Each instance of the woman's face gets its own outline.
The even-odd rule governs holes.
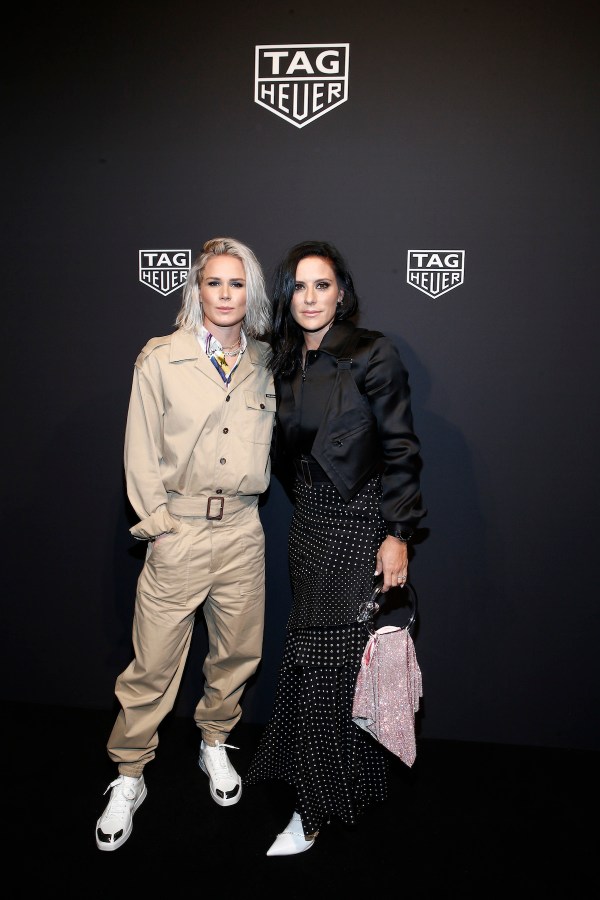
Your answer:
[[[244,265],[239,258],[226,255],[218,255],[210,258],[205,266],[200,283],[200,293],[203,310],[203,323],[208,330],[215,334],[217,329],[227,329],[240,325],[246,313],[246,281]]]
[[[302,259],[297,266],[294,292],[291,304],[291,312],[294,319],[305,332],[310,332],[313,338],[323,337],[333,323],[338,303],[343,298],[343,291],[339,288],[332,263],[327,259],[316,256],[310,256]]]

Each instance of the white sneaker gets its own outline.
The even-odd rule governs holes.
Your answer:
[[[285,856],[298,854],[304,852],[312,847],[315,841],[318,832],[310,836],[305,836],[300,815],[296,812],[294,812],[290,821],[283,832],[277,835],[276,839],[267,852],[266,856]]]
[[[234,746],[216,742],[215,746],[207,745],[202,739],[200,748],[199,763],[200,768],[208,775],[210,782],[210,793],[215,802],[222,806],[233,805],[239,801],[242,791],[242,780],[230,762],[225,748],[240,749]]]
[[[148,795],[143,776],[136,778],[125,776],[120,776],[110,784],[104,793],[112,788],[109,803],[96,824],[96,842],[99,849],[105,851],[112,851],[119,848],[131,835],[133,814]]]

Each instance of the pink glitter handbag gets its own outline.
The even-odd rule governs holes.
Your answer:
[[[411,609],[409,620],[404,626],[384,625],[374,630],[374,620],[382,605],[379,596],[381,589],[381,580],[375,587],[369,600],[361,605],[358,620],[366,623],[371,634],[364,651],[356,685],[353,706],[353,721],[411,768],[416,758],[416,745],[414,720],[422,694],[422,678],[410,632],[417,616],[417,597],[413,587],[407,583],[401,591],[408,593]]]

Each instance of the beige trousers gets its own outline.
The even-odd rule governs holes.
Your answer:
[[[121,707],[106,747],[110,758],[117,763],[120,774],[137,777],[154,757],[158,741],[158,727],[175,703],[190,645],[196,612],[202,606],[208,633],[208,652],[203,665],[204,690],[193,717],[206,743],[224,742],[242,715],[240,700],[247,682],[259,665],[262,649],[265,591],[264,534],[258,512],[258,497],[223,498],[223,518],[206,519],[206,498],[183,500],[168,507],[173,514],[180,517],[181,531],[166,535],[149,544],[146,559],[138,581],[133,622],[134,661],[117,677],[115,692]],[[211,514],[220,509],[220,503],[212,501]],[[187,515],[191,510],[205,515]]]

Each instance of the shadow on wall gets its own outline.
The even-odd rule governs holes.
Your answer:
[[[410,565],[410,578],[419,596],[419,615],[415,643],[423,678],[423,702],[417,721],[418,732],[424,737],[466,740],[500,740],[504,725],[491,715],[506,663],[507,648],[501,637],[505,625],[511,618],[509,609],[502,605],[492,573],[492,557],[503,558],[499,537],[492,524],[493,516],[484,519],[472,452],[460,430],[440,414],[451,408],[442,384],[436,384],[435,413],[430,410],[431,379],[428,372],[411,348],[399,336],[390,334],[409,373],[415,429],[421,441],[423,466],[421,478],[424,501],[428,511],[423,538],[416,541]]]

